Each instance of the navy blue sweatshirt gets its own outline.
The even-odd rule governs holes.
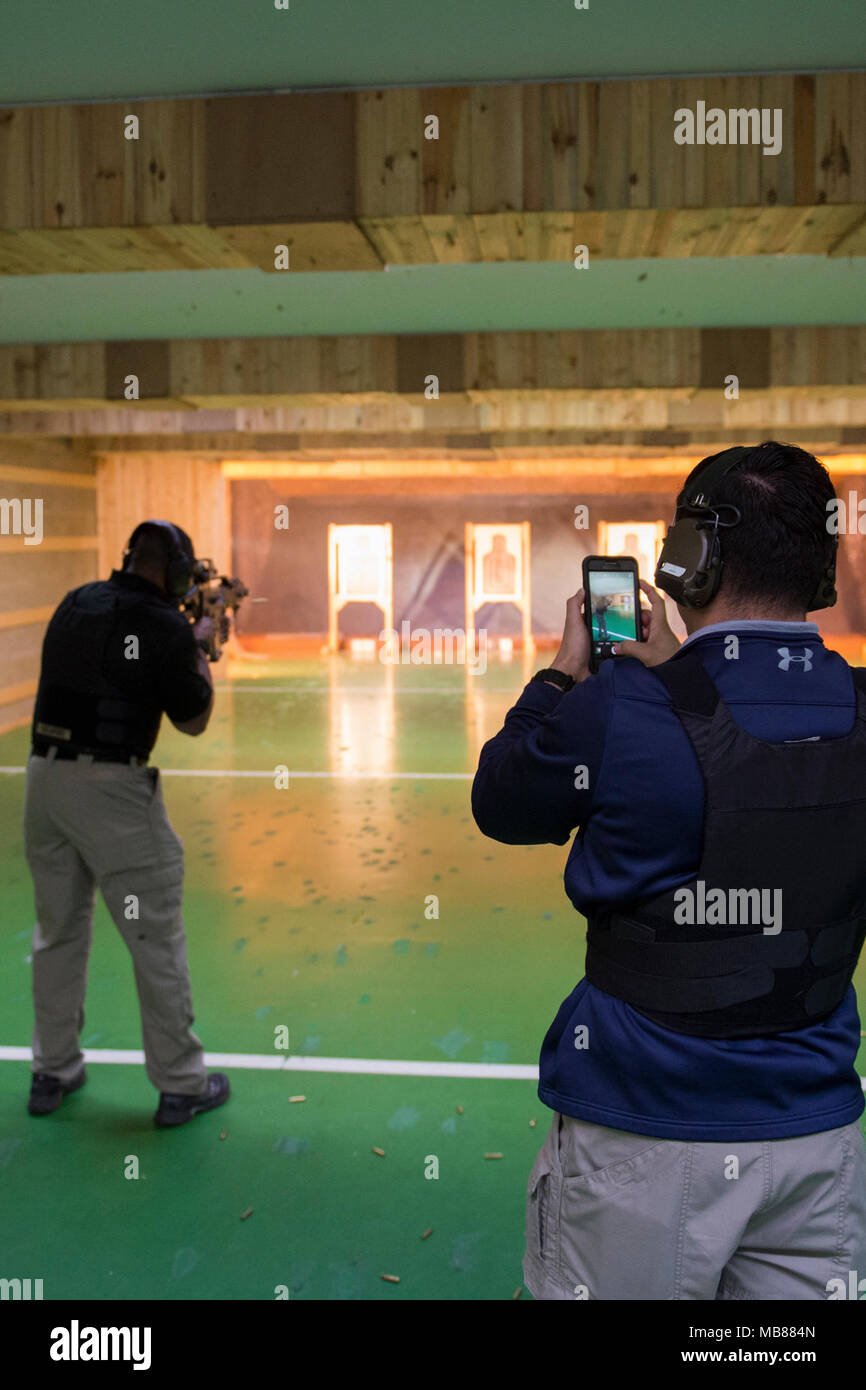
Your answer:
[[[565,891],[578,912],[629,903],[668,891],[693,877],[701,860],[704,787],[691,745],[661,683],[635,658],[615,658],[565,695],[548,683],[530,682],[506,717],[502,730],[483,747],[472,789],[472,812],[482,833],[506,844],[567,843],[576,826],[585,830],[571,847],[564,874]],[[828,1020],[799,1030],[761,1038],[709,1039],[671,1032],[582,979],[563,1002],[541,1049],[539,1099],[554,1110],[598,1124],[655,1137],[697,1141],[781,1139],[822,1131],[854,1122],[866,1105],[855,1061],[861,1039],[854,985]],[[854,723],[855,693],[847,663],[824,647],[815,623],[746,621],[706,626],[690,638],[737,724],[766,742],[847,735]],[[725,640],[733,634],[739,639],[739,660],[725,659]],[[860,845],[840,847],[840,852],[864,854]],[[587,777],[574,778],[578,766],[587,767]]]

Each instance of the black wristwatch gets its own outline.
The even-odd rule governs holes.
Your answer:
[[[565,673],[554,668],[547,668],[539,671],[532,677],[533,681],[547,681],[556,685],[564,692],[570,691],[576,684],[575,679]]]

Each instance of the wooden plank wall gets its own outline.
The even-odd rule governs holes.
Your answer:
[[[51,614],[67,590],[107,574],[120,565],[125,543],[137,523],[151,515],[173,520],[191,534],[199,555],[208,556],[223,570],[230,564],[228,486],[217,463],[187,456],[112,455],[99,459],[89,453],[84,442],[0,440],[0,499],[41,499],[43,538],[39,544],[26,544],[24,535],[0,534],[0,733],[29,722],[38,679],[42,639]]]
[[[24,535],[0,534],[0,732],[29,722],[38,678],[42,640],[47,622],[61,598],[70,589],[97,577],[97,548],[96,465],[85,445],[58,440],[34,441],[0,440],[0,499],[42,501],[42,541],[37,544],[26,544]]]
[[[172,521],[189,533],[199,556],[211,558],[222,571],[230,564],[229,488],[218,463],[188,455],[139,453],[98,455],[97,460],[97,495],[100,575],[107,576],[112,569],[120,567],[123,550],[130,535],[139,522],[151,517]]]

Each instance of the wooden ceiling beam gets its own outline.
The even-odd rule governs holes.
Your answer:
[[[423,413],[425,427],[447,427],[452,412],[475,408],[536,406],[540,427],[547,423],[547,407],[572,408],[571,425],[588,423],[598,400],[647,415],[653,404],[685,402],[701,391],[723,404],[734,390],[795,399],[822,398],[830,410],[836,391],[851,400],[866,391],[866,326],[780,328],[603,330],[407,335],[377,335],[0,345],[0,411],[93,410],[119,406],[133,416],[164,410],[192,414],[203,410],[389,408],[400,405]]]
[[[701,209],[634,209],[576,212],[519,212],[369,219],[324,223],[261,224],[239,228],[182,224],[124,228],[0,228],[0,275],[251,269],[275,274],[275,248],[287,246],[290,270],[302,272],[371,271],[391,266],[469,263],[572,263],[577,245],[587,247],[588,263],[599,260],[782,255],[866,256],[866,204],[854,203],[757,208],[737,206]]]
[[[591,257],[785,254],[866,255],[866,72],[714,78],[654,79],[271,95],[38,107],[0,109],[0,274],[25,274],[256,266],[275,273],[274,246],[289,246],[289,270],[377,269],[389,264],[573,259],[575,245],[587,245]],[[768,111],[781,138],[777,152],[744,121],[739,143],[703,144],[700,111],[724,113],[730,138],[729,112]],[[681,145],[673,138],[684,109],[696,116],[695,143]]]

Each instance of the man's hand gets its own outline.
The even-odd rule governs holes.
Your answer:
[[[209,643],[212,639],[216,630],[214,621],[210,616],[204,615],[192,623],[192,629],[194,636],[199,643],[204,642]]]
[[[590,648],[589,636],[582,612],[585,591],[581,588],[578,592],[567,600],[564,632],[559,650],[550,667],[573,677],[576,682],[581,682],[589,676]]]
[[[679,649],[680,643],[668,625],[664,600],[661,594],[646,581],[640,580],[640,587],[650,600],[651,607],[649,611],[642,609],[640,614],[644,641],[621,640],[612,649],[616,656],[634,656],[646,666],[655,666],[668,660]]]
[[[214,662],[220,659],[223,644],[227,641],[229,634],[229,617],[224,611],[211,615],[205,614],[194,622],[192,626],[193,633],[203,653],[209,662]]]

